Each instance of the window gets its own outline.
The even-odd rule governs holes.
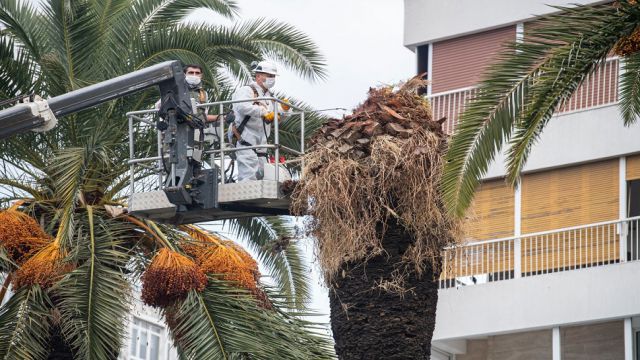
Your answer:
[[[134,318],[131,330],[131,336],[129,348],[129,359],[134,360],[159,360],[160,348],[160,338],[162,335],[163,328],[152,323],[142,320],[138,318]]]
[[[636,331],[635,334],[635,358],[636,360],[640,360],[640,331]]]
[[[422,45],[417,47],[417,74],[422,74],[428,72],[429,56],[429,44],[425,44],[427,45]],[[426,88],[422,88],[418,90],[420,95],[426,94],[427,90]]]

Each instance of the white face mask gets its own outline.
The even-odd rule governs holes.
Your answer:
[[[197,86],[201,83],[201,79],[199,76],[191,75],[186,75],[185,79],[188,84],[193,87]]]
[[[264,81],[264,87],[268,89],[271,89],[275,84],[275,78],[266,78]]]

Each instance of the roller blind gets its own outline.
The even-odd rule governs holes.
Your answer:
[[[432,92],[435,93],[452,90],[475,85],[479,82],[482,74],[486,67],[494,61],[496,54],[502,49],[502,45],[508,41],[514,41],[516,37],[516,26],[510,26],[442,41],[433,43],[432,78]]]

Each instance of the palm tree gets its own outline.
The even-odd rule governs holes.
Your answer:
[[[241,247],[197,226],[171,227],[120,213],[126,199],[128,150],[122,140],[127,137],[126,111],[151,107],[158,94],[151,90],[60,119],[59,127],[45,134],[28,133],[5,141],[0,145],[0,182],[3,202],[19,201],[0,213],[0,271],[16,293],[0,309],[0,357],[5,358],[52,358],[115,359],[124,339],[125,321],[132,299],[132,284],[142,282],[142,300],[162,310],[181,358],[201,359],[314,359],[330,358],[331,350],[326,338],[313,331],[316,325],[302,318],[309,290],[301,255],[294,241],[283,247],[290,232],[287,222],[280,219],[256,219],[228,222],[230,231],[245,237],[270,274],[272,287],[260,284],[257,264]],[[233,81],[248,78],[250,62],[269,56],[311,80],[324,76],[323,60],[311,40],[293,27],[275,21],[257,20],[229,27],[185,24],[183,20],[195,8],[206,8],[233,20],[238,8],[232,0],[179,1],[155,0],[74,1],[48,0],[33,8],[28,1],[6,0],[0,6],[0,99],[33,93],[43,96],[54,96],[169,59],[202,64],[211,98],[219,98],[231,91]],[[136,157],[144,157],[154,149],[153,134],[141,126],[136,129]],[[150,175],[142,168],[134,176],[142,180]]]
[[[430,105],[417,93],[426,83],[417,76],[396,89],[392,86],[370,89],[368,98],[347,118],[327,123],[314,140],[314,145],[305,156],[304,176],[294,191],[292,210],[310,215],[309,230],[316,240],[316,252],[330,290],[331,322],[337,355],[342,359],[426,359],[430,358],[431,338],[434,329],[442,249],[456,241],[459,227],[458,221],[447,216],[439,190],[439,182],[447,139],[438,122],[432,120]]]
[[[601,65],[612,52],[622,57],[625,66],[620,81],[620,108],[625,125],[632,125],[640,114],[640,31],[640,5],[634,0],[621,0],[612,4],[565,7],[557,7],[558,13],[542,17],[537,25],[524,33],[524,41],[509,44],[498,58],[497,64],[487,71],[476,96],[461,116],[459,124],[450,144],[442,185],[444,196],[451,213],[462,217],[472,200],[474,192],[489,165],[507,141],[509,146],[506,151],[507,181],[513,185],[517,184],[520,173],[534,144],[555,112],[569,100],[588,74]]]

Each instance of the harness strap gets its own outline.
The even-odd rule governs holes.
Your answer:
[[[259,157],[263,157],[268,158],[268,154],[265,152],[258,152],[257,149],[252,149],[257,156]],[[252,146],[254,145],[244,140],[239,140],[238,143],[244,146]]]

